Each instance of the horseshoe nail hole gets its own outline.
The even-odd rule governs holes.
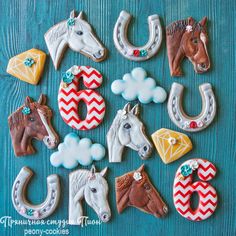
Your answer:
[[[46,212],[46,209],[43,209],[43,212]]]
[[[81,100],[78,104],[78,114],[81,120],[85,120],[86,119],[87,111],[87,106],[84,101]]]
[[[198,208],[199,202],[199,196],[197,192],[193,192],[190,199],[190,206],[193,211],[194,211]]]

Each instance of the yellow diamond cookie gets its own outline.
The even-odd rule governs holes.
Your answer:
[[[163,128],[158,130],[154,133],[151,136],[155,146],[163,162],[166,164],[170,163],[178,159],[187,153],[191,150],[192,150],[192,145],[191,141],[188,136],[182,133]]]
[[[43,51],[36,49],[32,49],[17,55],[10,59],[7,68],[7,73],[8,73],[25,82],[36,85],[39,81],[44,68],[45,61],[46,59],[46,55]]]

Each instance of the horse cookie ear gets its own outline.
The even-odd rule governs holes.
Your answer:
[[[108,167],[105,167],[101,172],[100,170],[100,174],[104,177],[105,177],[108,169]]]
[[[70,13],[70,18],[75,18],[75,10],[72,10]]]
[[[144,171],[144,167],[145,167],[143,163],[137,170],[139,172],[140,172]]]
[[[46,96],[43,94],[41,94],[38,100],[38,103],[41,105],[45,105],[46,103]]]
[[[137,104],[132,108],[131,113],[132,113],[136,116],[139,115],[140,109],[139,104]]]
[[[195,20],[191,17],[189,17],[188,20],[188,25],[193,25],[195,22]]]
[[[80,11],[79,16],[78,14],[77,18],[82,19],[83,19],[83,11]]]
[[[30,104],[31,102],[32,104],[32,101],[30,97],[28,95],[25,99],[25,103],[24,101],[25,106],[29,106]]]
[[[200,25],[204,27],[206,25],[207,21],[207,17],[206,16],[204,17],[203,18],[199,23]]]
[[[124,106],[123,110],[127,112],[127,113],[130,112],[131,108],[131,104],[129,103],[128,103]]]

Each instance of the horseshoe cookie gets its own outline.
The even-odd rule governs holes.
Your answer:
[[[173,83],[172,86],[169,97],[168,102],[168,111],[170,119],[180,128],[186,131],[193,132],[201,131],[211,124],[215,116],[216,112],[216,101],[212,88],[211,84],[207,83],[205,83],[199,86],[200,93],[202,98],[202,109],[201,113],[197,116],[195,117],[191,117],[185,114],[185,113],[182,107],[182,98],[184,87],[183,85],[177,83]]]
[[[217,191],[207,182],[213,179],[216,174],[216,168],[212,163],[207,160],[196,158],[198,159],[192,159],[185,162],[179,167],[176,173],[174,181],[173,194],[174,203],[175,207],[179,214],[188,219],[194,221],[201,221],[206,219],[210,217],[214,212],[217,206]],[[199,197],[199,201],[197,209],[191,209],[191,197],[193,192],[197,192]],[[193,172],[196,171],[200,181],[192,182],[193,178]]]
[[[136,47],[131,44],[128,40],[127,38],[127,34],[129,23],[131,19],[131,15],[127,12],[122,10],[115,25],[113,34],[113,38],[115,46],[120,53],[125,57],[130,60],[137,61],[144,61],[149,59],[155,55],[158,51],[160,47],[162,39],[162,30],[159,18],[160,17],[156,14],[152,15],[148,17],[149,33],[149,39],[146,45],[140,47]]]
[[[43,219],[47,217],[52,214],[55,210],[59,202],[60,194],[60,186],[59,177],[56,175],[51,175],[47,177],[47,183],[48,193],[45,201],[42,203],[38,205],[34,205],[30,203],[26,200],[25,191],[27,185],[31,178],[33,174],[33,172],[27,167],[23,167],[16,178],[12,188],[12,202],[14,207],[19,214],[28,219],[34,220]]]

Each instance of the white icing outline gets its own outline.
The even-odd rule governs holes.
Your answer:
[[[211,124],[215,116],[216,112],[216,100],[210,83],[205,83],[200,85],[199,88],[202,100],[202,109],[201,113],[197,116],[193,117],[186,115],[183,109],[182,104],[182,98],[183,94],[184,86],[178,83],[173,83],[171,89],[168,101],[168,105],[167,106],[170,119],[180,128],[186,131],[193,132],[201,131]],[[193,121],[201,125],[196,128],[190,128],[189,125],[191,121]],[[201,122],[203,122],[203,126],[202,124]]]
[[[25,195],[26,193],[26,189],[27,185],[31,178],[33,174],[32,170],[27,167],[23,167],[17,176],[12,187],[12,202],[14,207],[19,214],[28,219],[35,220],[43,219],[47,217],[53,213],[57,207],[59,202],[60,194],[60,184],[58,175],[51,175],[47,177],[47,196],[44,202],[38,205],[34,205],[28,202]],[[38,217],[37,217],[33,215],[31,216],[26,213],[28,212],[23,212],[22,209],[29,210],[33,210],[33,211],[38,213]]]
[[[144,61],[149,59],[155,55],[158,51],[161,45],[162,39],[162,30],[159,18],[160,17],[156,14],[152,15],[148,17],[149,33],[149,39],[147,43],[143,46],[139,47],[136,47],[129,42],[127,38],[127,34],[129,23],[131,19],[132,15],[127,12],[123,10],[124,11],[121,11],[114,28],[113,34],[113,38],[115,46],[117,49],[122,55],[130,60],[137,61]],[[146,50],[147,52],[147,56],[146,56],[140,57],[142,56],[137,57],[132,55],[127,55],[130,53],[128,52],[133,52],[133,50]]]

